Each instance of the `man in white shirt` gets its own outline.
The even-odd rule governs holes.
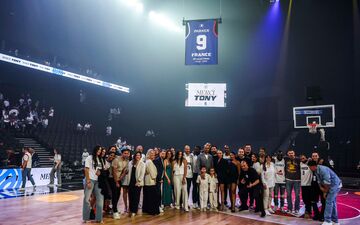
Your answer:
[[[275,178],[274,197],[274,206],[275,204],[274,211],[276,211],[279,207],[279,201],[278,199],[279,195],[278,195],[280,191],[280,208],[282,212],[286,212],[284,210],[284,206],[285,188],[286,190],[285,181],[285,160],[283,159],[283,155],[282,151],[279,151],[275,159]]]
[[[26,181],[26,178],[28,178],[32,184],[35,189],[35,183],[31,175],[32,161],[32,157],[31,153],[30,153],[28,148],[24,148],[24,154],[22,158],[22,163],[21,167],[22,173],[22,191],[25,187],[27,179]]]
[[[190,147],[189,145],[185,145],[184,150],[184,157],[187,161],[187,173],[186,177],[187,183],[187,192],[190,193],[190,191],[193,175],[194,161],[194,157],[192,153],[191,152]]]

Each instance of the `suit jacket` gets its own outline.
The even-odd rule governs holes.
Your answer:
[[[162,157],[160,157],[156,158],[153,162],[155,164],[157,171],[157,176],[156,180],[157,182],[161,182],[164,174],[164,164],[162,159],[160,158]]]
[[[213,165],[213,158],[211,154],[208,154],[208,156],[206,159],[205,153],[201,153],[197,158],[197,165],[199,173],[200,173],[201,167],[205,166],[207,170],[207,174],[208,173],[210,172],[210,168],[211,168],[215,167]]]
[[[156,167],[153,162],[152,160],[146,160],[145,178],[145,182],[144,185],[147,186],[152,186],[156,185],[157,171]]]

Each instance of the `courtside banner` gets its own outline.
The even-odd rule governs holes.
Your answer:
[[[186,89],[188,93],[188,97],[185,102],[185,106],[188,107],[226,107],[226,83],[188,83],[190,84],[186,84]]]
[[[22,183],[22,173],[21,169],[17,168],[15,169],[0,169],[0,190],[9,189],[13,189],[20,188]],[[31,171],[31,175],[35,181],[35,185],[38,186],[46,185],[50,183],[50,173],[52,168],[32,168]],[[32,187],[32,186],[31,182],[27,180],[25,187]],[[57,178],[55,173],[55,176],[54,183],[57,184]]]
[[[185,52],[185,65],[211,65],[218,64],[218,19],[210,19],[208,20],[192,20],[186,21]]]

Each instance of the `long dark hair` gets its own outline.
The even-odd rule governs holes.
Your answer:
[[[136,155],[139,154],[140,154],[140,160],[138,161],[141,161],[142,155],[143,154],[139,151],[137,151],[133,156],[132,162],[133,160],[133,166],[135,164],[135,160],[137,163],[136,159]]]
[[[181,151],[177,151],[175,154],[175,159],[176,163],[180,164],[178,165],[181,166],[182,165],[183,159],[183,152]],[[179,157],[180,153],[182,153],[182,155],[180,159]],[[179,161],[181,159],[180,163]]]
[[[96,169],[98,165],[98,160],[97,151],[100,150],[101,150],[101,146],[100,145],[96,145],[93,149],[92,156],[94,168]]]
[[[268,170],[266,168],[266,158],[269,157],[271,158],[269,159],[272,159],[271,155],[265,155],[265,159],[263,165],[263,171],[264,171]]]
[[[171,150],[169,148],[166,152],[166,157],[164,158],[169,160],[169,163],[171,163],[173,159],[173,154]],[[169,152],[171,155],[170,159],[167,158],[168,154]]]

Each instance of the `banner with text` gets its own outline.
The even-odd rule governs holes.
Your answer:
[[[17,168],[15,169],[0,169],[0,190],[9,189],[13,189],[20,188],[22,183],[22,173],[21,169]],[[31,170],[31,175],[33,178],[35,182],[36,186],[40,186],[49,184],[50,182],[50,173],[52,168],[34,168],[32,169]],[[25,187],[30,187],[32,186],[31,182],[27,180]],[[54,183],[57,184],[57,178],[55,175]]]
[[[188,83],[190,84],[186,84],[186,89],[188,93],[188,97],[185,102],[185,106],[188,107],[226,107],[226,83]]]
[[[185,65],[209,65],[218,64],[218,23],[217,19],[211,19],[207,20],[194,20],[186,21],[185,51]]]

